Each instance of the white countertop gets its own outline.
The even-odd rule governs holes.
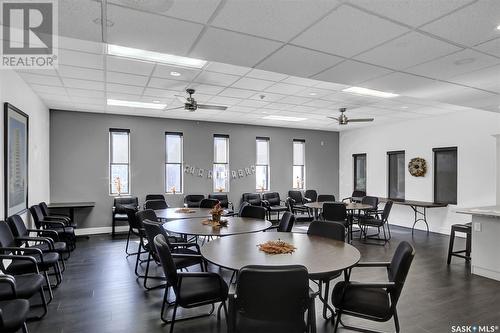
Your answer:
[[[500,218],[500,206],[487,206],[483,207],[477,207],[458,209],[457,208],[456,213],[475,215],[483,216],[498,217]]]

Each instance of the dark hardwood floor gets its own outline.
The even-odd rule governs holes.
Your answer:
[[[163,290],[144,291],[141,280],[137,281],[134,272],[134,257],[125,258],[125,242],[124,238],[112,240],[107,234],[80,240],[67,265],[63,283],[55,292],[55,299],[50,305],[48,315],[41,321],[28,323],[30,332],[48,333],[71,332],[166,332],[168,328],[159,319]],[[406,239],[415,245],[416,255],[398,306],[402,332],[451,332],[451,325],[500,325],[500,282],[471,275],[469,266],[462,259],[454,258],[450,266],[446,266],[446,253],[449,240],[447,236],[416,231],[413,239],[410,230],[392,226],[392,241],[386,246],[368,245],[355,241],[354,245],[361,251],[363,261],[377,261],[390,259],[399,242]],[[177,323],[174,332],[226,332],[224,321],[218,326],[215,316]],[[384,280],[385,270],[371,269],[354,269],[352,280]],[[394,331],[393,322],[378,324],[351,319],[346,322],[386,331]],[[317,332],[333,332],[333,326],[321,318],[321,306],[317,303]],[[455,245],[464,246],[463,240],[458,240]],[[224,276],[229,277],[228,272],[223,272]],[[210,270],[219,271],[215,266]],[[304,228],[298,227],[297,232]]]

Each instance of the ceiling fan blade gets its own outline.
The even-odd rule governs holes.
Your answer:
[[[225,106],[213,105],[197,104],[197,107],[200,109],[208,109],[219,110],[223,111],[227,109],[229,107]]]
[[[339,121],[339,118],[334,117],[330,116],[328,116],[326,117],[334,120]]]
[[[374,118],[359,118],[355,119],[348,119],[348,122],[370,122],[374,120]]]
[[[181,95],[174,95],[177,99],[179,101],[183,103],[187,102],[186,101],[186,97]]]
[[[180,109],[184,109],[186,107],[184,106],[181,106],[173,108],[165,109],[162,111],[167,111]]]

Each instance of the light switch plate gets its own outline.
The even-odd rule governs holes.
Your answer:
[[[479,232],[481,231],[481,223],[479,222],[475,222],[474,225],[474,231]]]

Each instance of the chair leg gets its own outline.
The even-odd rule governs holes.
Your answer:
[[[175,322],[175,318],[178,306],[177,304],[177,302],[174,306],[171,322],[170,331],[170,333],[173,333],[174,326]]]
[[[130,254],[128,251],[129,244],[130,240],[131,230],[129,227],[128,235],[127,236],[126,249],[125,251],[127,255],[131,255]]]
[[[448,266],[451,262],[451,260],[454,243],[455,233],[456,232],[452,229],[450,237],[448,253],[447,262]]]
[[[44,274],[45,279],[46,283],[46,287],[49,292],[49,304],[53,299],[53,294],[52,287],[50,283],[49,277],[47,271],[45,271]]]
[[[28,333],[28,331],[26,323],[23,323],[22,330],[23,333]]]
[[[466,251],[467,261],[470,261],[471,255],[471,238],[472,238],[470,233],[467,233],[466,236]]]
[[[340,321],[341,321],[341,314],[342,314],[341,310],[338,310],[337,313],[337,317],[335,322],[334,329],[334,333],[337,333]],[[332,316],[332,320],[335,320],[333,317]]]
[[[394,315],[393,313],[394,321],[395,325],[396,333],[399,333],[400,332],[400,328],[399,321],[396,309],[394,309]]]
[[[139,276],[138,270],[138,266],[141,253],[142,253],[141,250],[141,241],[139,241],[139,245],[138,246],[136,259],[135,268],[135,272],[136,276]]]

